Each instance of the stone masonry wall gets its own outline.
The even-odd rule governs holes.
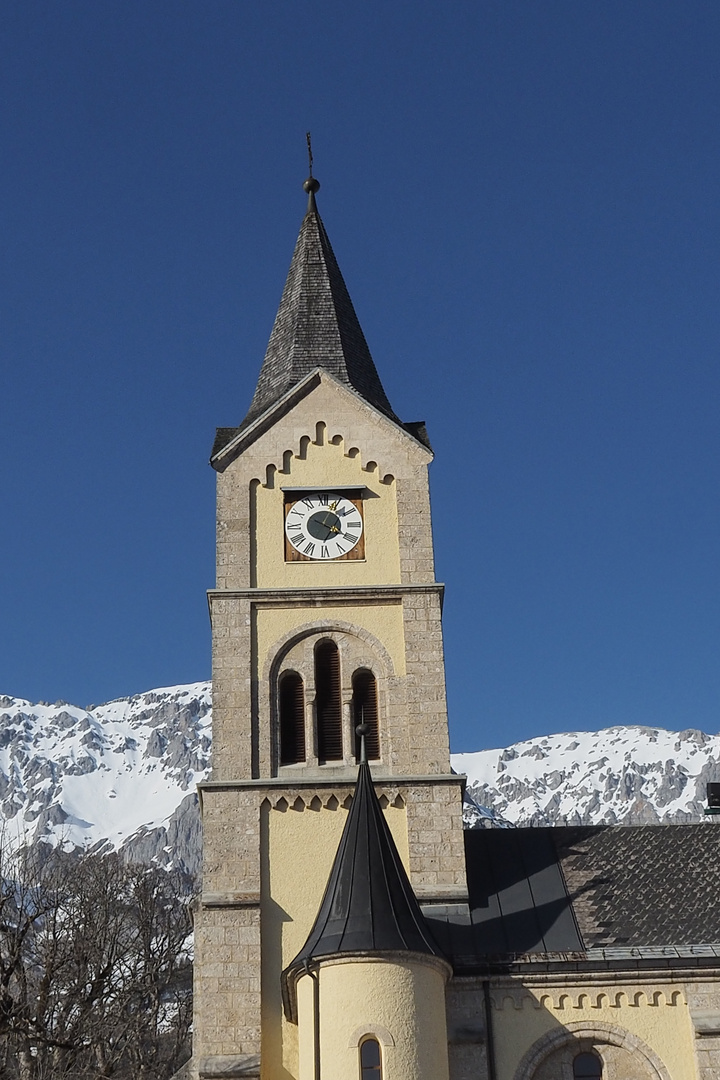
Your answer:
[[[195,932],[194,1019],[193,1055],[199,1063],[208,1057],[219,1056],[256,1055],[260,1053],[260,902],[249,907],[200,907],[196,915]]]
[[[718,1080],[720,1076],[720,986],[716,980],[710,979],[706,981],[698,981],[689,983],[686,990],[688,1004],[693,1025],[698,1080]]]
[[[213,739],[212,766],[214,779],[230,779],[249,778],[255,775],[253,757],[253,722],[252,693],[253,683],[251,663],[252,649],[252,631],[249,600],[214,595],[212,605],[213,652]]]
[[[444,659],[441,620],[440,597],[438,592],[424,591],[404,596],[403,609],[406,655],[407,686],[406,691],[408,736],[408,757],[401,767],[411,773],[449,773],[450,767]]]

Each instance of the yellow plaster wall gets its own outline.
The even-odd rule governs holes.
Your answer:
[[[672,1080],[696,1080],[693,1029],[686,1001],[677,986],[657,984],[652,987],[639,983],[633,986],[608,987],[602,992],[589,986],[586,990],[575,987],[570,994],[557,989],[552,995],[525,996],[519,1009],[510,997],[505,998],[502,1009],[494,1008],[492,1015],[498,1080],[514,1080],[517,1068],[524,1055],[538,1039],[569,1024],[606,1024],[623,1029],[636,1036],[657,1055],[667,1068]]]
[[[298,1075],[297,1026],[287,1023],[282,1013],[280,994],[280,974],[304,944],[318,911],[347,816],[345,808],[295,811],[292,807],[284,811],[273,809],[266,803],[263,807],[261,839],[262,875],[261,901],[262,949],[262,1044],[263,1080],[287,1080]],[[387,806],[384,813],[406,870],[409,864],[407,821],[405,807]]]
[[[377,602],[370,605],[327,604],[309,607],[305,605],[296,607],[277,605],[270,607],[257,606],[255,614],[259,671],[257,676],[261,679],[267,659],[279,640],[286,637],[294,629],[308,624],[329,625],[335,622],[348,623],[362,628],[374,636],[388,652],[394,665],[394,675],[405,675],[405,648],[402,606],[398,604]]]
[[[360,1074],[357,1044],[360,1030],[378,1033],[383,1057],[383,1080],[448,1080],[448,1062],[443,975],[437,969],[413,962],[362,962],[323,964],[320,969],[320,1010],[321,1075],[337,1080],[356,1080]],[[305,975],[298,982],[298,1015],[300,1080],[313,1080],[313,996],[311,979]]]
[[[390,584],[400,582],[400,562],[396,497],[394,482],[383,483],[377,469],[370,471],[363,467],[359,456],[347,457],[343,442],[306,445],[305,458],[285,454],[286,472],[275,471],[272,477],[272,487],[254,485],[250,491],[255,503],[253,518],[255,535],[253,547],[255,561],[254,584],[261,588],[282,588],[326,586]],[[284,517],[284,495],[281,487],[308,487],[333,491],[334,486],[352,486],[368,488],[363,499],[365,560],[285,562]]]

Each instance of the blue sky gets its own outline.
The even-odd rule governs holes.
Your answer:
[[[0,217],[0,410],[0,693],[83,704],[210,676],[210,638],[204,590],[213,584],[214,476],[207,463],[215,427],[239,423],[250,401],[304,208],[305,130],[312,129],[322,214],[390,400],[403,419],[426,419],[436,453],[432,474],[437,573],[447,586],[444,620],[453,749],[472,750],[546,732],[632,723],[717,731],[720,725],[718,248],[720,189],[720,4],[655,0],[505,0],[252,4],[239,0],[5,0],[0,18]]]

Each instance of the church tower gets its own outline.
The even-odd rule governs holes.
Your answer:
[[[386,396],[316,206],[317,180],[305,182],[308,204],[252,403],[239,428],[219,428],[210,461],[217,473],[217,583],[209,594],[213,647],[213,771],[201,788],[204,857],[202,891],[196,912],[194,1054],[187,1076],[311,1080],[302,1020],[312,982],[294,965],[312,940],[351,807],[360,815],[360,797],[373,798],[409,881],[407,893],[424,907],[467,901],[461,810],[461,779],[450,770],[441,621],[442,585],[435,581],[427,471],[432,455],[423,423],[401,423]],[[435,995],[447,976],[445,961],[418,946],[420,983]],[[372,1012],[371,965],[358,964],[351,977],[366,986],[367,1009]],[[362,722],[369,765],[363,766],[354,803],[360,748],[356,726]],[[380,1020],[358,1015],[357,1031]],[[339,964],[329,978],[341,985]]]

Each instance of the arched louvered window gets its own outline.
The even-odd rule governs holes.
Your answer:
[[[320,763],[343,760],[341,683],[340,678],[340,657],[337,645],[331,640],[320,641],[315,650],[315,677],[317,728],[318,756]]]
[[[353,729],[363,721],[367,724],[370,730],[366,736],[366,751],[368,760],[378,760],[380,756],[377,685],[373,673],[367,669],[359,669],[353,675],[352,683],[353,693]],[[359,758],[360,749],[359,738],[355,735],[355,755]]]
[[[576,1056],[573,1061],[573,1076],[574,1080],[601,1080],[602,1076],[602,1062],[596,1054],[589,1052],[584,1052]]]
[[[278,693],[279,705],[280,751],[280,765],[286,765],[304,762],[306,757],[305,746],[305,697],[302,677],[296,672],[291,671],[281,674]]]
[[[361,1044],[360,1049],[360,1074],[361,1080],[382,1080],[382,1062],[380,1046],[378,1041],[374,1038],[370,1037],[365,1039]]]

